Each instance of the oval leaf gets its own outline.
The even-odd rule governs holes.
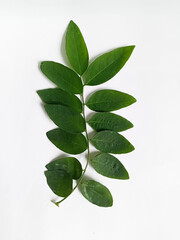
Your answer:
[[[86,126],[85,123],[84,119],[81,114],[78,113],[74,110],[68,107],[61,105],[45,104],[45,109],[48,115],[54,123],[62,129],[68,132],[73,133],[79,133],[85,131]]]
[[[127,171],[123,165],[118,159],[111,155],[106,153],[102,153],[97,155],[92,159],[91,158],[91,163],[94,168],[98,173],[102,175],[110,178],[121,179],[129,179],[129,175]]]
[[[63,89],[57,88],[48,88],[50,89],[38,90],[37,92],[43,102],[49,104],[59,104],[71,107],[71,108],[80,113],[82,112],[82,104],[78,97],[77,97],[74,95],[62,90]]]
[[[82,93],[83,85],[82,87],[82,82],[80,78],[74,71],[67,67],[59,63],[50,61],[43,61],[40,66],[41,70],[45,75],[45,76],[53,82],[60,88],[66,91],[71,93],[78,94]]]
[[[69,195],[72,191],[72,179],[69,174],[64,171],[60,170],[55,170],[53,171],[45,171],[45,175],[47,180],[47,182],[52,191],[57,195],[61,197],[65,197]]]
[[[89,99],[86,104],[91,110],[102,112],[105,112],[117,110],[128,106],[136,102],[136,99],[130,95],[119,91],[113,90],[102,90],[95,92]]]
[[[69,23],[66,35],[66,53],[70,63],[73,68],[78,74],[82,75],[85,71],[88,65],[89,58],[87,48],[83,37],[77,25],[72,21],[69,22],[71,23]]]
[[[91,140],[92,144],[96,147],[95,148],[103,152],[108,153],[112,153],[117,154],[126,153],[130,152],[134,150],[134,146],[124,137],[116,132],[112,131],[104,130],[106,131],[97,132]]]
[[[66,172],[70,175],[71,178],[75,179],[79,179],[82,173],[82,168],[81,164],[76,158],[72,157],[65,157],[67,158],[63,158],[57,159],[51,162],[45,166],[48,170],[62,170]]]
[[[117,74],[120,70],[125,64],[131,55],[135,46],[134,45],[132,46],[128,46],[115,49],[114,50],[104,54],[94,60],[89,66],[85,75],[85,85],[98,85],[107,81]]]
[[[85,136],[79,133],[77,134],[72,134],[65,131],[59,128],[57,128],[47,132],[47,136],[50,141],[58,148],[63,151],[67,153],[74,154],[78,154],[84,152],[87,148],[87,142]]]
[[[96,205],[103,207],[111,207],[113,204],[113,199],[111,194],[107,187],[93,180],[85,180],[81,185],[81,191],[83,195],[87,200]]]
[[[133,124],[126,119],[122,117],[112,113],[104,112],[100,112],[102,113],[97,113],[92,116],[88,122],[88,123],[93,129],[97,131],[106,130],[110,130],[114,131],[119,132],[126,130],[133,127]]]

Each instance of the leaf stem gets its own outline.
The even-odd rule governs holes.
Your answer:
[[[81,95],[82,105],[83,105],[82,110],[82,114],[86,124],[85,133],[87,141],[87,147],[88,155],[86,164],[82,174],[80,178],[79,179],[78,183],[76,185],[73,189],[71,193],[70,194],[59,201],[58,202],[50,201],[53,203],[57,206],[59,207],[59,204],[62,202],[72,194],[77,187],[78,187],[82,180],[84,176],[88,166],[90,159],[90,153],[89,142],[89,138],[87,130],[87,125],[85,115],[85,108],[84,93],[83,95],[84,89],[84,85],[83,87],[83,91]]]

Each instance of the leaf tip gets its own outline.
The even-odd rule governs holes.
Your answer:
[[[40,64],[40,66],[39,66],[42,72],[43,72],[43,71],[46,61],[42,61]]]
[[[36,92],[40,97],[41,90],[37,90]]]
[[[129,128],[133,128],[134,126],[134,124],[130,122],[129,127]]]
[[[136,148],[132,145],[131,144],[131,148],[132,150],[130,151],[134,151],[135,149]]]
[[[106,207],[112,207],[113,205],[113,198],[111,194],[111,199],[108,206]]]
[[[51,130],[47,132],[46,131],[46,135],[49,140],[49,135],[52,130]]]
[[[70,27],[74,28],[72,27],[78,27],[74,21],[72,20],[71,19],[68,25],[68,29],[69,27],[72,28]]]
[[[137,101],[137,99],[133,97],[132,98],[132,103],[138,102]]]
[[[132,52],[136,46],[134,45],[130,45],[127,47],[131,48]]]
[[[70,20],[69,24],[75,24],[73,20]]]

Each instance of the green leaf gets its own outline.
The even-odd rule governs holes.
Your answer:
[[[102,112],[105,112],[117,110],[128,106],[136,102],[136,99],[130,95],[119,91],[113,90],[109,90],[105,89],[107,90],[101,90],[94,93],[89,99],[86,104],[91,110]]]
[[[97,113],[92,116],[88,122],[88,123],[93,129],[97,131],[106,130],[110,130],[114,131],[119,132],[126,130],[133,127],[133,124],[126,119],[122,117],[112,113],[104,112],[100,112],[102,113]]]
[[[127,153],[133,151],[134,149],[133,145],[124,137],[116,132],[112,131],[104,130],[106,131],[102,131],[95,134],[91,141],[95,148],[103,152],[108,153],[112,153],[116,154]]]
[[[68,132],[73,133],[79,133],[85,131],[86,125],[85,126],[85,121],[81,114],[78,113],[74,110],[68,107],[61,105],[45,104],[45,109],[48,115],[55,124],[62,129]]]
[[[87,200],[96,205],[103,207],[111,207],[113,204],[113,199],[111,194],[109,190],[103,185],[93,180],[85,180],[81,185],[81,191],[83,195]]]
[[[38,90],[37,92],[40,97],[44,103],[51,104],[59,104],[71,107],[72,108],[78,112],[81,113],[82,111],[82,104],[78,97],[77,97],[74,95],[62,90],[63,89],[55,88],[48,88],[50,89]]]
[[[114,50],[104,54],[94,60],[89,66],[85,75],[85,85],[98,85],[103,83],[107,81],[117,74],[120,70],[125,64],[131,55],[135,47],[134,45],[132,46],[128,46],[115,49]]]
[[[84,39],[77,25],[72,21],[69,22],[71,23],[69,23],[66,35],[66,53],[70,63],[73,68],[78,74],[82,75],[85,71],[87,68],[89,59],[88,52]]]
[[[106,153],[102,153],[97,155],[92,159],[91,158],[91,163],[94,168],[98,173],[102,175],[110,178],[121,179],[129,179],[129,175],[127,171],[123,165],[118,159],[111,155]]]
[[[72,157],[67,157],[65,158],[60,158],[55,160],[51,162],[45,166],[48,170],[62,170],[66,172],[70,175],[71,178],[75,179],[79,179],[82,173],[82,168],[81,164],[76,158]]]
[[[83,88],[81,79],[80,78],[74,71],[67,67],[59,63],[54,62],[50,61],[43,61],[40,66],[41,70],[45,75],[45,76],[53,82],[60,88],[66,91],[71,93],[78,94],[82,93]]]
[[[63,151],[67,153],[74,154],[78,154],[84,152],[87,148],[87,142],[85,136],[80,133],[76,134],[72,134],[65,131],[59,128],[57,128],[47,132],[47,136],[50,141],[58,148]]]
[[[53,171],[45,171],[45,175],[47,180],[47,182],[52,191],[57,195],[61,197],[65,197],[69,195],[72,191],[72,179],[69,174],[64,171],[60,170],[55,170]]]

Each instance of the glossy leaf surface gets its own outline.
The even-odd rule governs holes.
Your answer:
[[[48,88],[50,89],[38,90],[37,92],[40,97],[44,103],[51,104],[59,104],[70,107],[76,111],[80,113],[82,112],[82,104],[78,97],[63,90],[59,88]]]
[[[69,22],[71,23],[69,23],[66,35],[66,53],[70,63],[74,70],[81,75],[84,73],[88,65],[89,58],[87,48],[83,37],[77,25],[72,21]]]
[[[85,85],[98,85],[107,81],[117,74],[120,70],[125,64],[131,55],[133,50],[135,46],[125,46],[127,47],[123,47],[115,49],[114,50],[104,54],[94,60],[89,66],[85,75]]]
[[[128,106],[136,102],[136,99],[130,95],[119,91],[113,90],[101,90],[96,92],[89,98],[89,99],[86,104],[90,109],[96,111],[101,112],[105,112],[117,110]]]
[[[88,122],[88,123],[93,129],[97,131],[106,130],[110,130],[114,131],[119,132],[126,130],[133,127],[133,124],[126,119],[118,115],[111,113],[105,112],[101,112],[93,115]]]
[[[109,207],[113,205],[113,199],[111,194],[107,187],[93,180],[85,180],[81,185],[81,191],[83,195],[87,200],[96,205],[103,207]]]
[[[72,179],[69,174],[64,171],[60,170],[55,170],[53,171],[45,171],[45,175],[47,180],[47,182],[52,191],[57,195],[61,197],[65,197],[69,195],[72,191]]]
[[[61,105],[45,104],[45,109],[48,115],[54,123],[62,129],[68,132],[73,133],[79,133],[85,131],[85,123],[84,119],[80,113],[78,113],[74,110],[68,107]]]
[[[59,128],[55,128],[57,129],[50,130],[47,134],[48,139],[58,148],[63,151],[67,153],[74,154],[78,154],[84,152],[87,148],[87,142],[85,136],[80,133],[76,134],[72,134],[65,131]]]
[[[111,155],[106,153],[102,153],[100,154],[99,154],[92,159],[91,158],[91,163],[94,168],[98,173],[102,175],[110,178],[121,179],[129,179],[129,175],[127,171],[123,165],[118,159]]]
[[[75,179],[79,179],[82,173],[82,168],[81,164],[76,158],[72,157],[67,157],[65,158],[60,158],[53,161],[46,165],[46,168],[49,170],[62,170],[66,172],[70,175],[71,178]]]
[[[48,79],[55,83],[58,87],[66,91],[71,93],[78,94],[82,93],[83,85],[82,87],[82,82],[80,78],[74,71],[67,67],[59,63],[50,61],[43,61],[40,66],[41,70],[45,75]]]
[[[134,149],[133,145],[124,137],[116,132],[112,131],[105,130],[95,134],[93,138],[91,140],[92,144],[96,147],[95,148],[103,152],[108,153],[112,153],[116,154],[127,153],[133,151]]]

